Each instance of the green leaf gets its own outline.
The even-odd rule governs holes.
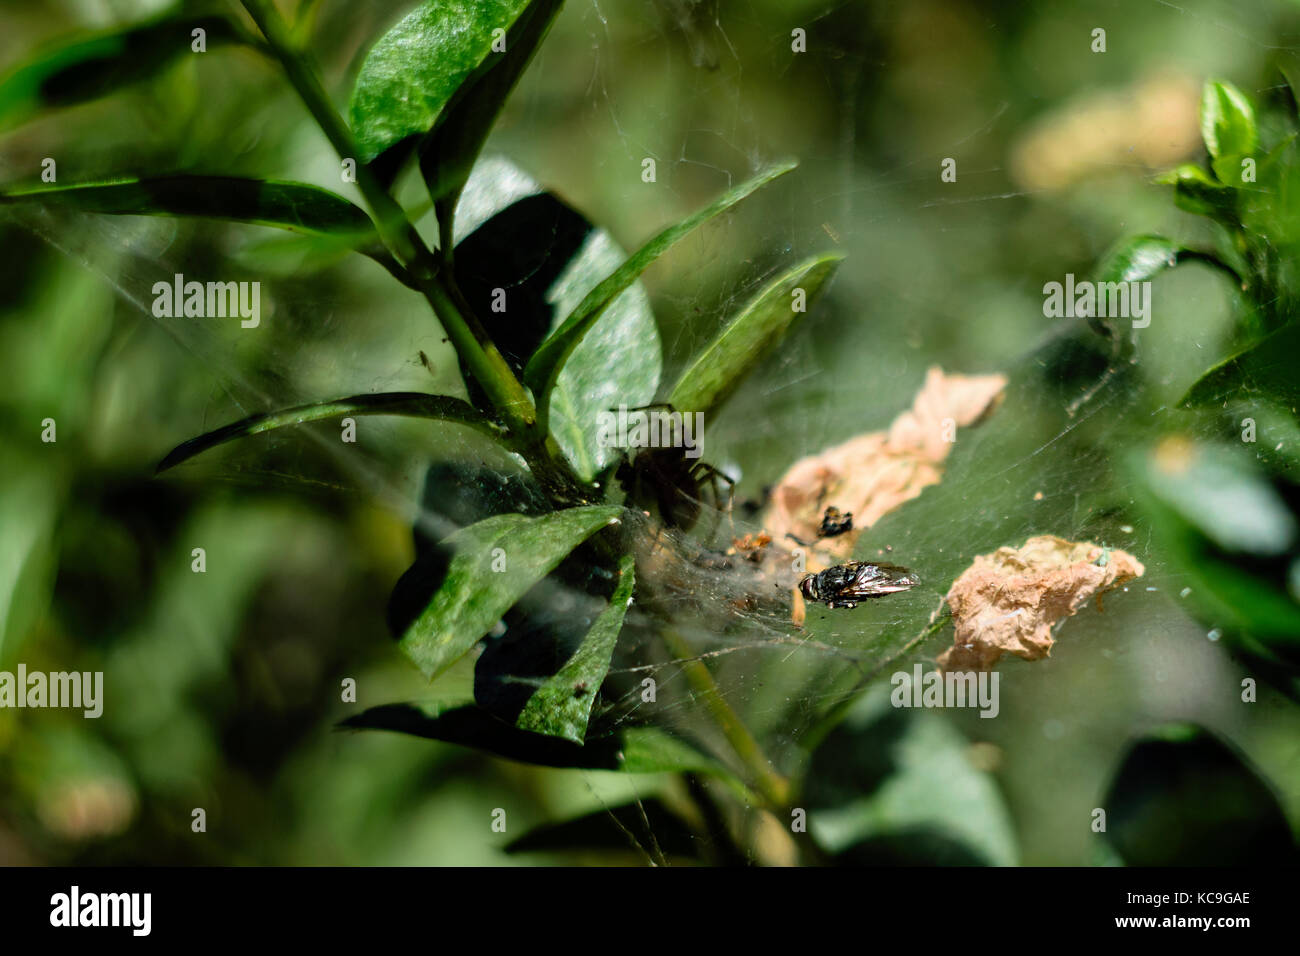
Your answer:
[[[541,399],[539,413],[545,416],[549,406],[551,392],[566,362],[611,302],[634,282],[645,269],[678,241],[699,226],[730,208],[764,185],[795,168],[796,163],[786,162],[775,166],[730,190],[712,203],[654,237],[589,292],[558,328],[543,343],[530,360],[525,370],[525,381]]]
[[[179,56],[192,53],[193,29],[204,29],[208,48],[225,43],[259,44],[228,18],[217,16],[167,18],[105,32],[53,47],[11,72],[0,84],[0,129],[9,129],[22,123],[42,109],[63,107],[103,97],[123,86],[153,76]]]
[[[350,415],[394,415],[445,420],[474,427],[493,436],[501,434],[483,416],[467,403],[457,398],[416,392],[363,394],[331,401],[311,403],[274,412],[256,414],[182,443],[166,455],[157,468],[160,473],[208,449],[235,439],[272,430],[277,428]]]
[[[504,55],[492,51],[494,29],[508,30],[529,4],[526,0],[428,0],[400,21],[376,43],[365,58],[352,93],[349,116],[363,162],[369,162],[407,138],[432,131],[455,94],[489,57]]]
[[[1131,746],[1116,774],[1103,805],[1108,815],[1105,836],[1127,864],[1134,866],[1233,866],[1294,863],[1297,859],[1295,842],[1278,796],[1246,758],[1199,726],[1179,724],[1162,728]]]
[[[324,240],[372,258],[405,284],[410,282],[379,240],[373,224],[365,212],[341,196],[313,185],[285,181],[197,175],[177,175],[145,178],[127,178],[63,186],[11,187],[0,193],[0,204],[36,204],[66,207],[97,214],[207,218],[273,227]]]
[[[879,686],[853,706],[845,720],[820,743],[812,757],[802,802],[808,809],[809,829],[821,846],[846,862],[898,862],[914,864],[975,863],[1013,866],[1018,855],[1009,813],[992,778],[969,763],[969,743],[941,716],[891,707],[889,686]]]
[[[1156,454],[1147,459],[1146,483],[1156,496],[1223,551],[1272,557],[1285,553],[1297,540],[1297,524],[1282,497],[1241,456],[1225,448],[1186,444],[1180,439],[1170,439],[1165,455]]]
[[[794,290],[804,291],[804,309],[810,309],[835,272],[843,256],[837,252],[814,257],[791,268],[768,283],[712,341],[683,373],[669,396],[668,402],[676,411],[709,413],[726,400],[747,374],[775,348],[800,315],[793,307]]]
[[[662,352],[658,328],[647,295],[641,283],[636,282],[619,293],[600,313],[564,364],[547,395],[547,427],[580,479],[589,480],[621,455],[618,449],[602,445],[598,427],[601,413],[623,402],[634,408],[652,401],[659,385],[662,368]],[[604,230],[594,230],[545,294],[557,316],[567,315],[607,274],[625,260],[625,253]]]
[[[1252,154],[1258,146],[1258,133],[1253,108],[1247,98],[1232,84],[1222,81],[1207,81],[1203,90],[1200,112],[1201,131],[1205,145],[1213,160],[1223,159],[1233,161]],[[1220,173],[1217,161],[1214,168],[1222,181],[1231,181]]]
[[[1300,324],[1291,324],[1280,329],[1208,370],[1193,384],[1179,403],[1182,408],[1192,408],[1219,405],[1232,398],[1248,398],[1253,395],[1261,395],[1294,412],[1300,408],[1300,364],[1295,360],[1300,351]]]
[[[428,606],[409,627],[401,639],[401,648],[431,680],[475,645],[536,582],[551,572],[571,551],[599,529],[618,520],[620,508],[611,506],[589,506],[568,509],[532,518],[517,514],[496,515],[452,534],[442,543],[454,552],[446,578]],[[494,569],[496,548],[504,553],[507,571],[500,572]]]
[[[1183,245],[1164,237],[1152,235],[1142,235],[1121,240],[1104,258],[1096,276],[1100,282],[1128,282],[1149,280],[1164,270],[1177,265],[1179,254],[1184,251]]]
[[[564,0],[532,0],[507,32],[506,53],[488,57],[464,83],[446,106],[426,144],[421,147],[421,169],[431,197],[436,201],[457,196],[465,184],[476,159],[507,98],[548,32]]]
[[[1237,219],[1236,208],[1236,190],[1211,178],[1201,167],[1194,164],[1183,164],[1159,176],[1156,181],[1161,184],[1174,186],[1174,201],[1179,208],[1192,213],[1209,217],[1221,222],[1235,224]]]
[[[1176,436],[1152,453],[1132,455],[1126,467],[1166,562],[1190,585],[1190,600],[1208,626],[1224,629],[1231,642],[1240,644],[1242,637],[1278,656],[1293,660],[1300,658],[1300,602],[1286,590],[1287,567],[1296,559],[1297,522],[1278,490],[1260,473],[1246,451],[1225,445],[1198,446]]]
[[[533,733],[500,720],[485,709],[471,704],[445,709],[440,706],[403,703],[374,707],[340,723],[340,728],[394,731],[475,748],[514,760],[545,766],[642,773],[697,772],[734,780],[727,770],[683,741],[653,727],[621,727],[617,732],[590,739],[583,746],[562,738]]]
[[[593,702],[607,673],[627,609],[631,604],[635,578],[634,559],[629,554],[620,561],[620,580],[607,608],[596,620],[573,655],[557,673],[548,678],[528,700],[515,722],[519,728],[583,743]]]
[[[605,230],[594,228],[587,218],[504,159],[489,156],[477,163],[457,206],[454,270],[459,288],[512,369],[522,375],[527,362],[550,333],[594,287],[627,258]],[[658,328],[643,284],[635,281],[615,298],[570,358],[552,390],[549,430],[578,476],[589,480],[619,456],[618,449],[603,447],[596,424],[602,412],[622,402],[634,407],[652,402],[659,384],[663,363]],[[496,289],[508,290],[507,310],[494,312],[492,305]],[[472,399],[476,390],[471,380],[468,385]]]

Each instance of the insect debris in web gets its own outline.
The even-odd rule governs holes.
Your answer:
[[[835,537],[851,531],[853,527],[853,512],[843,512],[835,506],[828,506],[823,515],[819,530],[819,536],[823,538]]]

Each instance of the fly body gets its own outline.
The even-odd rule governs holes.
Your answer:
[[[799,589],[805,598],[824,603],[831,608],[853,608],[862,600],[879,597],[909,589],[920,583],[919,576],[909,569],[889,564],[866,562],[854,562],[829,568],[806,577],[800,582]]]

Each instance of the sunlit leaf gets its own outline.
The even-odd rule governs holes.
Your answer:
[[[626,611],[631,603],[635,577],[633,557],[626,555],[620,564],[620,580],[608,606],[591,627],[578,649],[559,671],[545,681],[529,699],[516,721],[519,728],[583,743],[593,702],[606,676]]]
[[[1219,170],[1218,160],[1232,161],[1252,154],[1258,145],[1258,133],[1253,108],[1247,98],[1233,84],[1223,81],[1207,81],[1204,87],[1200,109],[1200,123],[1203,140],[1221,180],[1228,181]]]
[[[797,290],[803,292],[802,311],[810,310],[844,257],[835,252],[812,258],[786,271],[769,282],[701,352],[681,376],[667,400],[676,411],[709,413],[723,402],[739,384],[779,343],[802,312],[795,310],[793,298]]]
[[[1181,244],[1160,236],[1142,235],[1123,240],[1110,251],[1098,269],[1098,282],[1128,282],[1149,280],[1162,271],[1177,265],[1179,253],[1185,249]]]
[[[564,365],[607,307],[655,260],[691,231],[730,208],[764,185],[795,168],[796,163],[786,162],[773,167],[730,190],[709,205],[658,234],[639,249],[590,291],[530,359],[525,372],[525,382],[540,396],[544,408],[549,402],[550,392]]]
[[[487,57],[472,76],[467,78],[443,111],[427,143],[421,148],[421,169],[432,198],[436,201],[459,193],[509,94],[526,68],[562,6],[564,0],[532,0],[507,32],[506,53]]]
[[[400,21],[374,45],[365,58],[352,93],[349,116],[363,162],[369,162],[406,138],[431,131],[458,90],[489,57],[506,55],[493,50],[494,30],[507,31],[528,5],[527,0],[427,0]]]

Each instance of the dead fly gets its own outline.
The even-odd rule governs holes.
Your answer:
[[[806,599],[825,603],[830,608],[854,608],[862,600],[879,597],[909,589],[919,584],[919,577],[909,569],[893,565],[867,562],[853,562],[848,564],[832,567],[804,578],[799,585],[799,590]]]
[[[819,537],[828,538],[844,534],[852,530],[853,524],[853,514],[841,512],[837,507],[829,506],[825,509],[819,531]]]

